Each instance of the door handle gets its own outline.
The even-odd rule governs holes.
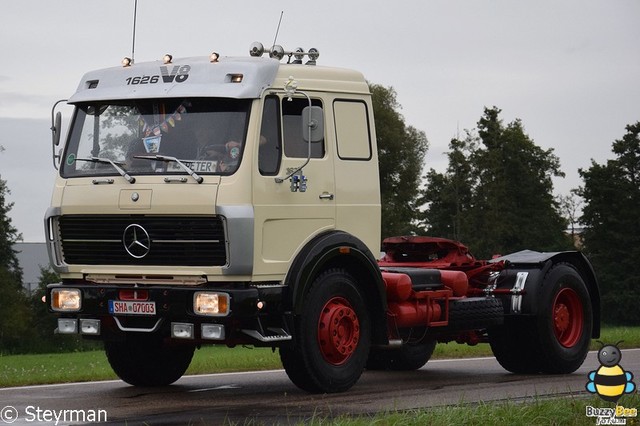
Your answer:
[[[319,199],[324,200],[333,200],[334,198],[334,194],[328,193],[326,191],[319,195]]]

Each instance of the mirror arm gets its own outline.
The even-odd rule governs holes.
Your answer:
[[[308,151],[306,161],[300,166],[291,172],[286,176],[282,178],[278,177],[274,178],[276,183],[282,183],[290,178],[302,170],[310,162],[311,156],[311,135],[313,126],[318,124],[313,121],[310,114],[309,116],[309,120],[307,124],[308,130],[308,139],[307,143],[308,147]],[[311,108],[312,102],[310,97],[307,93],[303,92],[296,92],[305,95]]]

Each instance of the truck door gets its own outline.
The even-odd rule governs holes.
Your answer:
[[[306,179],[306,189],[304,183],[297,188],[292,188],[290,180],[279,183],[275,179],[284,177],[307,161],[309,146],[302,133],[307,127],[303,125],[302,110],[310,104],[306,97],[288,99],[272,95],[265,98],[263,110],[261,128],[253,190],[255,226],[254,275],[263,275],[262,279],[279,279],[266,277],[276,274],[282,278],[294,256],[304,244],[316,235],[324,231],[334,229],[336,224],[334,162],[332,153],[328,152],[329,145],[325,140],[311,143],[311,158],[301,172]],[[319,99],[311,99],[313,106],[325,107]]]

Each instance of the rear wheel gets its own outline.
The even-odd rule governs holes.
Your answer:
[[[549,284],[547,291],[543,291],[542,299],[541,312],[537,319],[537,326],[539,331],[539,340],[542,350],[541,372],[546,373],[572,373],[581,366],[588,352],[593,326],[591,301],[585,284],[578,272],[571,266],[567,264],[559,264],[550,270],[545,280],[545,285]]]
[[[132,337],[130,334],[125,341],[106,341],[104,345],[107,358],[112,368],[121,380],[135,386],[151,387],[168,385],[180,379],[190,364],[195,350],[195,346],[166,346],[160,337],[144,335]]]
[[[516,373],[540,373],[562,374],[574,372],[581,366],[588,352],[592,329],[592,308],[587,288],[582,278],[572,265],[561,263],[552,267],[545,277],[540,291],[538,304],[539,308],[538,314],[532,318],[511,317],[503,326],[493,328],[489,330],[490,343],[495,356],[503,368]]]
[[[280,347],[280,355],[285,371],[294,384],[304,390],[316,393],[345,391],[355,384],[363,371],[369,350],[371,329],[370,321],[364,300],[353,277],[341,269],[332,269],[320,275],[314,282],[305,298],[303,312],[297,319],[294,340],[291,345]]]

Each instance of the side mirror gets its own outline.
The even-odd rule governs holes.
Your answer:
[[[57,111],[55,118],[55,121],[51,129],[52,130],[53,144],[54,146],[58,146],[60,141],[61,126],[62,116],[61,112]]]
[[[302,127],[303,139],[307,142],[313,142],[311,143],[321,142],[324,138],[324,116],[322,108],[318,106],[308,106],[303,109],[302,114]]]
[[[57,101],[53,106],[51,112],[51,126],[50,130],[52,131],[52,156],[54,168],[57,170],[61,156],[60,152],[56,154],[56,148],[60,142],[62,122],[62,115],[60,111],[56,113],[54,119],[54,114],[55,110],[59,103],[66,102],[66,99]]]

